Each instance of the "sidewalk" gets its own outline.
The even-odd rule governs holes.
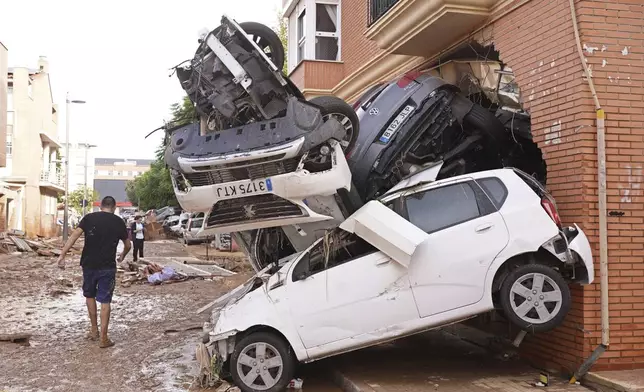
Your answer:
[[[344,390],[355,392],[413,392],[420,391],[463,392],[469,391],[510,392],[534,391],[541,388],[535,386],[540,372],[517,360],[503,361],[482,348],[462,340],[443,331],[432,331],[394,342],[358,351],[339,357],[335,363],[337,370],[336,381],[344,383]],[[554,375],[550,377],[550,385],[543,389],[552,392],[585,392],[591,390],[581,385],[569,385],[566,381]]]
[[[612,392],[616,391],[623,392],[635,392],[644,391],[644,369],[640,369],[638,370],[602,371],[603,372],[590,372],[583,380],[585,384],[601,392]]]

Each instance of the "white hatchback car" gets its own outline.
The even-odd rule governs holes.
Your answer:
[[[502,309],[506,318],[523,329],[533,332],[547,331],[561,324],[572,304],[568,283],[589,284],[595,279],[591,249],[586,236],[578,227],[562,227],[553,199],[539,183],[523,172],[513,169],[491,170],[435,181],[440,166],[424,170],[403,181],[380,199],[369,202],[308,249],[259,274],[215,303],[211,321],[213,327],[207,347],[242,391],[279,391],[291,380],[297,361],[308,362],[377,344],[464,320],[495,309]]]

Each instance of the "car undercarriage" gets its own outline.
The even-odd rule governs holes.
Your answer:
[[[540,151],[532,139],[529,114],[521,108],[519,92],[511,73],[500,61],[461,60],[448,62],[422,72],[411,72],[393,81],[379,84],[368,90],[352,107],[337,97],[319,97],[308,101],[281,69],[284,62],[283,48],[276,35],[265,26],[255,23],[239,23],[224,15],[220,26],[200,38],[198,49],[188,65],[177,68],[178,80],[199,113],[199,122],[167,130],[165,160],[171,171],[176,195],[184,209],[206,213],[202,233],[232,232],[236,242],[248,255],[256,271],[306,248],[370,200],[377,199],[406,178],[438,162],[442,164],[437,179],[504,167],[515,167],[528,173],[542,183],[546,182],[546,167]],[[346,163],[350,171],[347,178],[324,190],[306,185],[318,181],[314,176]],[[289,173],[299,173],[302,183],[292,180],[278,190],[271,185]],[[333,143],[340,143],[343,154],[333,154]],[[492,75],[480,72],[481,67],[492,69]]]

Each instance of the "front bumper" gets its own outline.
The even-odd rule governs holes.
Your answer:
[[[209,184],[201,186],[190,186],[184,190],[179,189],[176,178],[177,174],[173,177],[173,183],[178,201],[185,210],[207,213],[204,226],[199,236],[287,225],[315,222],[332,219],[333,216],[316,212],[308,205],[306,199],[316,196],[330,196],[336,194],[338,189],[351,190],[351,173],[339,143],[332,141],[331,160],[332,164],[330,169],[318,172],[311,172],[303,168],[300,158],[285,158],[281,161],[275,161],[258,165],[268,176],[252,177],[254,179]],[[222,191],[222,189],[248,189],[260,180],[265,188],[259,191],[256,186],[252,192],[236,193]],[[255,166],[241,166],[230,170],[245,170],[251,172]],[[195,179],[204,173],[186,173],[185,178]],[[247,160],[255,160],[258,155],[246,156]]]

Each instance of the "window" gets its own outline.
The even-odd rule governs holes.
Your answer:
[[[359,237],[354,234],[349,233],[339,229],[330,232],[307,253],[300,260],[293,270],[292,281],[303,280],[312,275],[345,263],[354,259],[377,251],[377,249]]]
[[[431,189],[427,191],[410,195],[406,197],[406,207],[410,222],[426,232],[431,233],[471,220],[480,216],[479,208],[475,192],[472,186],[467,182]]]
[[[111,175],[111,172],[106,170],[97,170],[97,174],[100,175],[104,176]]]
[[[124,171],[123,174],[125,176],[129,176],[130,171],[129,173],[129,171]]]
[[[297,46],[298,44],[297,53],[297,61],[298,63],[304,59],[305,50],[306,28],[306,10],[303,10],[300,14],[297,19]]]
[[[137,171],[133,171],[132,174],[132,176],[136,176],[140,173]]]
[[[9,158],[12,154],[13,131],[13,125],[7,125],[6,146],[6,154]]]
[[[316,6],[315,59],[320,60],[330,60],[334,61],[339,60],[339,51],[338,16],[338,5],[324,4],[317,3]]]
[[[108,175],[110,176],[114,175],[114,172],[112,171],[108,171]]]
[[[293,70],[302,60],[319,60],[340,61],[341,32],[340,23],[341,19],[340,14],[340,0],[299,0],[288,10],[289,44],[288,52],[289,58],[289,71]]]
[[[491,200],[494,205],[497,209],[501,208],[507,197],[508,193],[507,189],[500,179],[493,177],[477,180],[477,182],[483,189],[486,194]]]

